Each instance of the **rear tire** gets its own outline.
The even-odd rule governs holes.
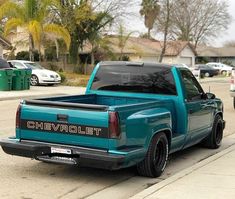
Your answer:
[[[211,133],[209,135],[203,142],[203,145],[208,148],[212,149],[216,149],[220,147],[221,145],[222,140],[223,136],[223,121],[221,116],[220,115],[216,115],[214,121]]]
[[[144,160],[138,164],[137,165],[137,170],[139,175],[147,177],[159,177],[163,172],[166,166],[167,161],[168,157],[168,140],[165,134],[166,133],[161,132],[159,133],[158,133],[152,138],[148,151]]]

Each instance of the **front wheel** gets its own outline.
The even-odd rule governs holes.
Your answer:
[[[227,71],[223,71],[225,70],[221,71],[221,74],[225,76],[226,74],[227,76]]]
[[[165,134],[166,133],[161,132],[159,133],[158,133],[153,137],[149,147],[148,151],[144,160],[137,165],[137,170],[139,174],[139,175],[147,177],[159,177],[165,169],[168,157],[168,140]]]
[[[210,77],[210,73],[206,72],[205,75],[205,77]]]
[[[32,75],[30,80],[30,84],[33,86],[37,86],[39,83],[38,77],[36,75]]]
[[[221,116],[220,115],[216,115],[214,120],[212,130],[208,137],[203,141],[203,145],[208,148],[212,149],[216,149],[220,147],[221,145],[222,140],[223,136],[223,121]]]

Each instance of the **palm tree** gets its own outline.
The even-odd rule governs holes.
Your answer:
[[[4,34],[7,35],[13,30],[19,27],[23,28],[28,34],[29,48],[30,60],[34,60],[33,52],[37,48],[40,54],[42,42],[44,37],[51,36],[48,38],[62,38],[66,45],[67,49],[69,49],[70,43],[71,41],[69,32],[63,27],[57,24],[52,23],[48,20],[49,12],[48,6],[54,1],[52,0],[43,0],[39,1],[35,0],[24,0],[23,4],[18,4],[11,1],[6,1],[0,8],[0,19],[7,17],[7,21],[4,27]]]
[[[142,0],[141,7],[142,7],[140,11],[141,16],[144,16],[144,21],[145,25],[148,29],[148,37],[150,40],[151,35],[150,34],[157,16],[158,16],[160,9],[159,3],[158,5],[159,0]]]
[[[94,54],[97,49],[102,46],[103,40],[102,34],[107,27],[111,26],[114,19],[107,10],[100,9],[92,4],[96,1],[86,0],[54,0],[54,4],[52,8],[54,16],[54,20],[58,23],[62,24],[69,30],[71,38],[70,55],[69,59],[71,63],[73,63],[76,68],[77,65],[81,67],[79,55],[80,50],[82,51],[85,44],[88,42],[91,44],[91,63],[93,66],[95,59]]]
[[[118,33],[119,31],[118,38],[118,46],[120,50],[120,58],[118,59],[123,60],[123,52],[128,40],[135,31],[130,32],[127,34],[125,34],[125,29],[123,25],[119,25],[119,28]]]

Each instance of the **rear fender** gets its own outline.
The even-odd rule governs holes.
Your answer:
[[[127,118],[126,129],[126,135],[128,139],[126,140],[128,141],[127,145],[136,145],[144,147],[147,152],[147,150],[150,142],[154,135],[159,132],[166,131],[169,142],[171,141],[172,124],[171,115],[170,111],[164,108],[152,108],[154,109],[150,109],[138,112],[132,115]]]

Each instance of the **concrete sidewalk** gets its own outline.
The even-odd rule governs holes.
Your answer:
[[[61,86],[60,86],[33,86],[29,89],[31,90],[13,91],[0,91],[0,101],[6,100],[17,99],[21,99],[33,97],[39,97],[57,95],[78,95],[84,93],[86,88],[82,87]]]
[[[229,199],[235,199],[235,145],[232,146],[219,153],[204,160],[198,163],[191,167],[186,169],[167,179],[156,184],[132,197],[131,199],[191,199],[220,199],[224,198]],[[231,138],[234,139],[235,135],[232,135]]]

